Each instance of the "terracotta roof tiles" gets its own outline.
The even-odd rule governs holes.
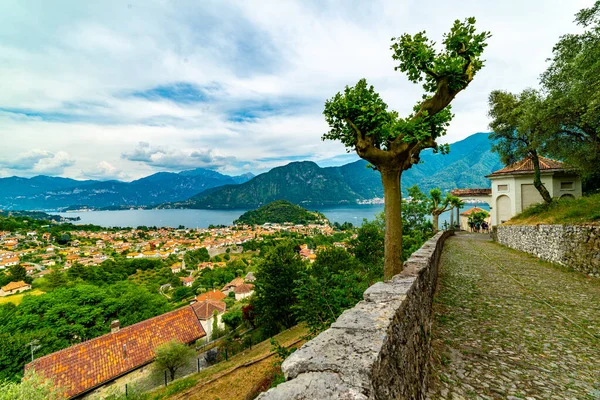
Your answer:
[[[493,176],[506,174],[523,173],[530,173],[534,171],[533,160],[532,162],[531,156],[523,159],[494,172],[487,176]],[[540,171],[552,171],[565,170],[566,168],[565,164],[559,161],[554,160],[547,158],[539,156]]]
[[[219,313],[226,311],[226,303],[220,301],[208,300],[203,300],[205,301],[195,303],[191,305],[192,308],[196,314],[197,318],[201,320],[206,320],[210,319],[213,315],[215,310]]]
[[[191,307],[185,307],[123,328],[116,332],[107,334],[50,354],[35,360],[25,366],[25,370],[32,368],[48,377],[53,379],[54,383],[64,388],[68,397],[79,395],[115,378],[142,366],[153,360],[154,356],[154,350],[157,346],[174,339],[187,344],[205,336],[205,332]]]

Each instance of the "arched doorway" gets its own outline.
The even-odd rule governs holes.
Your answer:
[[[509,220],[512,216],[511,203],[510,198],[506,195],[502,195],[497,198],[496,203],[496,214],[497,216],[496,223],[499,224]]]

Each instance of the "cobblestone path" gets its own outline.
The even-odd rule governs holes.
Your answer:
[[[441,259],[438,291],[434,306],[433,355],[429,399],[600,399],[600,279],[593,278],[541,261],[527,254],[510,249],[493,242],[485,234],[460,234],[447,240]]]

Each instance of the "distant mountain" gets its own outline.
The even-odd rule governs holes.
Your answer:
[[[255,210],[248,211],[240,216],[233,224],[260,225],[267,223],[287,223],[300,224],[315,223],[327,220],[323,214],[316,212],[311,212],[286,200],[277,200]]]
[[[0,209],[17,210],[52,210],[74,206],[114,209],[143,206],[157,206],[161,208],[191,208],[216,209],[256,208],[276,200],[286,200],[302,206],[328,206],[344,204],[355,204],[359,201],[384,196],[379,173],[366,167],[367,161],[360,160],[343,166],[322,168],[313,162],[294,162],[256,176],[250,173],[232,177],[201,168],[178,173],[160,172],[132,182],[110,181],[79,181],[71,179],[42,176],[27,179],[15,177],[0,179]],[[463,140],[450,145],[450,155],[434,154],[432,150],[426,150],[421,153],[421,163],[404,172],[401,183],[403,192],[416,183],[424,192],[439,186],[444,192],[456,188],[489,187],[489,181],[483,176],[503,167],[497,154],[490,152],[491,144],[486,133],[477,133]]]
[[[192,197],[185,201],[162,205],[161,208],[183,208],[220,209],[255,208],[275,200],[283,199],[304,206],[324,206],[344,204],[354,204],[358,201],[384,196],[379,172],[367,167],[368,163],[362,159],[352,163],[337,167],[322,168],[312,162],[294,162],[259,175],[244,184],[215,188]],[[436,187],[446,191],[456,188],[489,187],[490,183],[484,176],[503,167],[497,154],[491,152],[491,144],[486,133],[477,133],[463,140],[450,145],[450,155],[435,154],[432,150],[426,150],[421,153],[421,163],[404,172],[401,183],[403,191],[406,195],[407,188],[417,183],[424,192]]]
[[[209,208],[219,209],[256,208],[275,200],[287,200],[295,204],[304,205],[324,205],[353,204],[364,197],[354,192],[349,185],[340,178],[338,173],[331,169],[319,167],[316,163],[308,161],[290,163],[285,166],[274,168],[268,172],[258,175],[249,181],[239,185],[227,186],[196,195],[185,201],[160,206],[164,208]]]
[[[131,182],[111,181],[79,181],[71,179],[42,176],[27,178],[12,177],[0,179],[0,209],[13,209],[26,210],[39,209],[46,210],[64,208],[76,205],[98,208],[154,205],[166,202],[178,201],[186,199],[198,193],[218,186],[235,184],[252,178],[247,175],[232,177],[213,171],[199,168],[178,173],[160,172]]]

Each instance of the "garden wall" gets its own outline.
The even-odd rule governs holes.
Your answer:
[[[529,253],[541,259],[562,265],[593,276],[600,277],[600,226],[590,225],[537,225],[533,226],[522,225],[503,225],[493,228],[493,238],[499,243],[517,250]]]
[[[406,261],[404,271],[389,281],[376,283],[365,291],[363,300],[353,308],[345,311],[330,328],[308,342],[284,361],[282,369],[288,381],[259,396],[260,400],[292,399],[424,399],[427,387],[428,367],[431,345],[432,303],[437,281],[439,259],[443,245],[450,232],[440,232],[427,242]]]

